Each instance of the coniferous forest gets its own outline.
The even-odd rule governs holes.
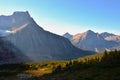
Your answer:
[[[103,55],[102,56],[102,57],[97,56],[90,58],[84,58],[84,59],[79,61],[77,60],[69,61],[69,63],[67,63],[65,68],[63,70],[62,66],[59,65],[53,72],[53,74],[57,74],[58,72],[58,75],[61,71],[61,76],[64,72],[65,76],[63,75],[65,79],[63,80],[68,80],[66,79],[71,80],[120,80],[120,51],[114,50],[116,51],[111,51],[109,52],[105,51]],[[68,78],[65,78],[66,77]]]

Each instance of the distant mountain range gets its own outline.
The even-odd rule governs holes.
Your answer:
[[[120,49],[120,36],[118,35],[117,35],[110,33],[106,32],[100,33],[95,33],[94,31],[90,30],[87,31],[82,33],[75,34],[77,35],[72,35],[68,33],[68,32],[63,35],[64,37],[69,39],[73,45],[81,49],[85,50],[89,50],[97,52],[104,52],[102,51],[106,50],[110,51],[108,50]]]
[[[40,61],[53,60],[66,60],[80,57],[92,54],[94,53],[90,51],[85,51],[78,48],[72,45],[70,41],[67,39],[61,36],[51,33],[47,31],[46,31],[38,25],[36,23],[27,11],[25,12],[14,12],[12,15],[8,16],[3,16],[5,15],[0,16],[0,29],[5,30],[9,30],[16,29],[17,32],[14,33],[8,36],[3,37],[2,39],[6,40],[15,47],[10,46],[9,49],[11,48],[11,49],[15,48],[19,51],[17,53],[16,51],[16,56],[19,52],[20,53],[24,54],[21,56],[26,56],[32,61],[36,62]],[[20,28],[18,27],[23,25],[24,25],[25,25],[24,27]],[[5,54],[1,52],[0,54]],[[10,61],[10,58],[9,59]]]

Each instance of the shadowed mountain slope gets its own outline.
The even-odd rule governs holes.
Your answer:
[[[37,25],[33,19],[34,18],[31,18],[28,12],[14,12],[13,15],[7,16],[0,16],[0,28],[6,30],[10,30],[18,28],[23,25],[28,24],[24,28],[20,28],[17,32],[6,37],[6,39],[12,43],[14,45],[23,53],[33,61],[37,61],[54,60],[63,60],[81,57],[83,56],[92,54],[94,52],[84,51],[75,47],[71,44],[69,40],[63,37],[49,32],[44,30],[39,26]]]
[[[27,60],[27,62],[31,61],[28,57],[21,52],[18,48],[13,45],[8,41],[3,38],[0,38],[0,64],[6,64],[17,63],[26,62]]]

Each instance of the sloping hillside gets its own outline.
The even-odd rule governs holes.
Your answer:
[[[10,42],[3,38],[0,38],[0,65],[3,64],[9,64],[13,63],[11,64],[15,63],[19,63],[27,61],[29,61],[27,62],[31,61],[28,57],[21,52],[18,48],[10,43]]]
[[[61,65],[60,65],[55,69],[54,69],[52,74],[43,76],[41,80],[49,80],[47,79],[51,80],[55,79],[56,80],[119,80],[120,78],[120,51],[114,50],[116,51],[106,52],[102,55],[97,55],[89,57],[86,57],[83,59],[70,61],[67,65],[66,63],[66,67],[64,67]]]

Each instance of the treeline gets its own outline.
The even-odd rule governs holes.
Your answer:
[[[83,60],[77,61],[79,60],[70,60],[69,63],[68,62],[64,68],[63,69],[61,65],[57,66],[53,71],[53,75],[54,73],[58,73],[66,71],[73,71],[85,69],[92,67],[106,68],[115,67],[120,67],[120,49],[119,51],[117,50],[113,50],[115,51],[111,51],[109,52],[105,51],[102,57],[97,57],[97,56],[93,58],[86,58]]]
[[[27,70],[29,66],[25,64],[21,64],[23,63],[19,64],[1,64],[0,66],[0,70],[7,70],[5,71],[9,70],[13,71],[11,70],[17,70],[22,71]]]
[[[102,67],[100,68],[104,67],[102,68],[109,67],[115,67],[120,66],[120,49],[119,51],[117,50],[113,50],[115,51],[111,51],[109,52],[105,51],[102,57],[97,57],[99,56],[94,57],[90,58],[92,57],[85,58],[81,60],[71,60],[67,62],[63,63],[58,63],[60,62],[54,63],[55,62],[51,63],[47,63],[43,64],[39,63],[32,63],[24,64],[26,63],[21,64],[23,63],[19,64],[4,64],[0,65],[0,70],[16,70],[14,69],[19,70],[23,70],[21,71],[28,70],[37,70],[41,68],[47,68],[45,67],[52,68],[53,66],[54,71],[53,69],[53,73],[59,72],[62,71],[67,71],[67,70],[71,71],[69,70],[73,71],[71,70],[75,71],[73,70],[83,69],[91,67]]]

